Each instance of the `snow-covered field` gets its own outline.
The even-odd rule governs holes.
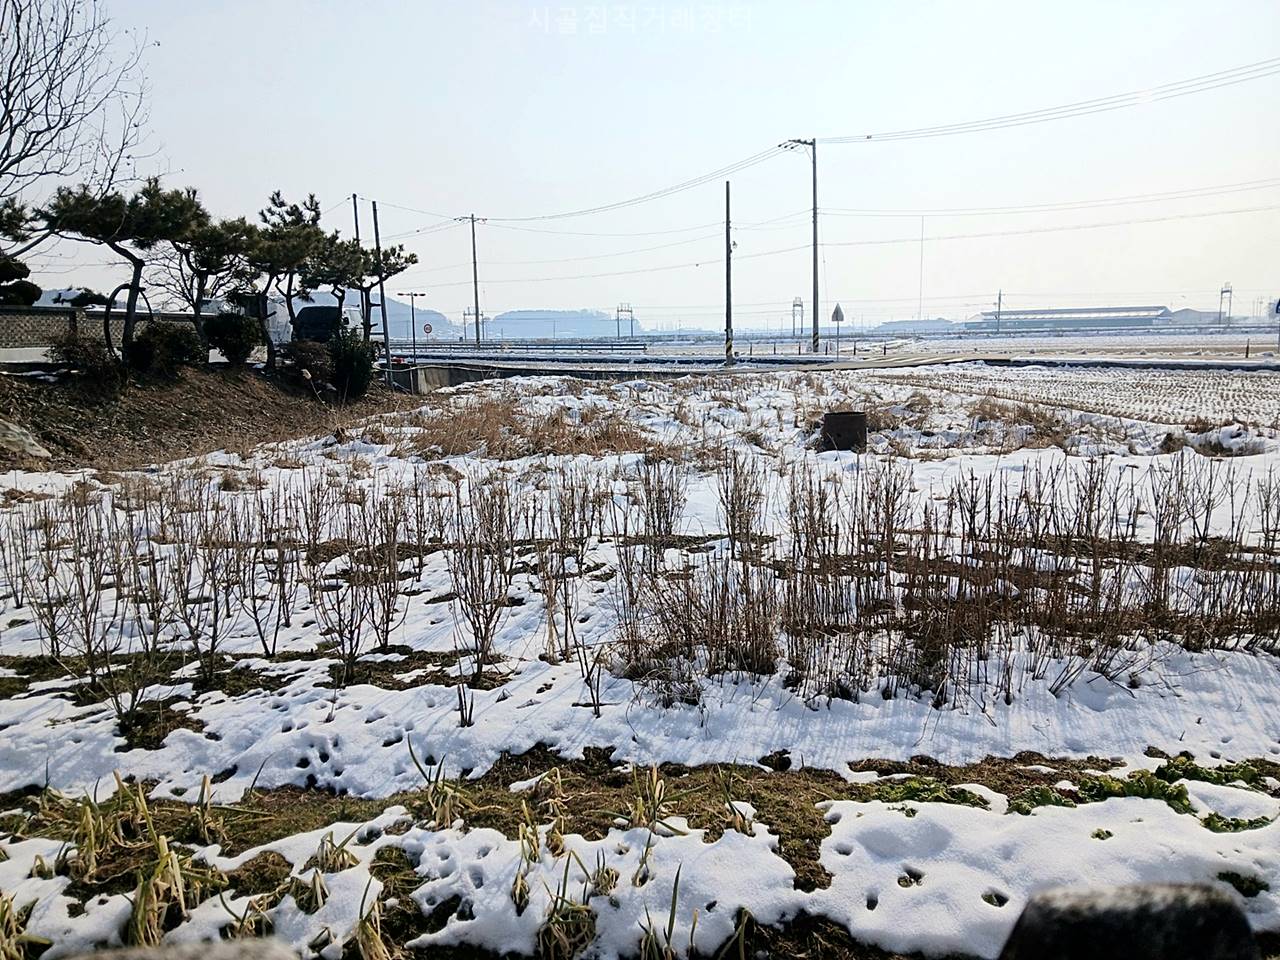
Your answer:
[[[724,376],[609,384],[547,378],[476,384],[432,396],[420,411],[375,418],[362,430],[172,464],[127,476],[9,473],[0,554],[5,608],[0,624],[0,887],[57,957],[95,944],[195,939],[273,931],[303,953],[377,955],[379,942],[562,956],[635,956],[653,947],[711,955],[755,924],[780,928],[807,913],[887,950],[994,957],[1030,893],[1045,886],[1166,880],[1211,883],[1233,893],[1258,931],[1280,931],[1280,500],[1277,374],[963,367],[935,370]],[[820,452],[814,423],[824,411],[850,408],[872,414],[869,453]],[[249,880],[269,852],[284,860],[272,884]]]
[[[1084,367],[1051,373],[1044,367],[992,367],[981,364],[879,370],[866,375],[873,383],[912,384],[929,392],[941,390],[962,396],[992,396],[1018,402],[1030,402],[1071,413],[1092,413],[1173,427],[1201,424],[1219,425],[1235,421],[1276,430],[1280,425],[1280,377],[1272,373],[1213,370],[1197,371],[1175,371],[1156,369],[1117,369]]]
[[[931,337],[914,341],[910,349],[915,352],[974,354],[1004,356],[1078,356],[1086,358],[1124,357],[1135,359],[1139,358],[1210,359],[1220,358],[1243,359],[1247,352],[1250,359],[1276,361],[1278,345],[1274,326],[1270,332],[1246,334],[1237,332],[1170,333],[1156,332],[1039,335],[1031,334],[1007,335],[972,335],[964,337]]]

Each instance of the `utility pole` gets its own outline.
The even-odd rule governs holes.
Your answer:
[[[732,250],[730,208],[730,182],[726,180],[725,185],[725,253],[726,257],[725,270],[725,362],[726,366],[732,366],[734,362],[733,353],[732,298],[732,270],[731,266]]]
[[[361,320],[362,324],[367,323],[370,318],[370,309],[367,294],[362,287],[359,292],[360,294],[360,306]],[[358,246],[360,239],[360,232],[358,208],[358,199],[357,194],[353,193],[351,197],[352,203],[354,227],[354,237]]]
[[[478,274],[475,226],[476,218],[474,214],[470,216],[471,226],[471,238],[473,262],[473,290],[476,330],[476,341],[478,347],[481,339],[481,317],[478,290]]]
[[[819,349],[819,275],[818,242],[818,210],[816,138],[794,139],[783,142],[779,146],[785,149],[792,149],[803,147],[809,148],[812,164],[812,294],[813,300],[812,327],[812,351],[815,355]]]
[[[997,308],[995,318],[995,331],[998,335],[1000,331],[1000,326],[1002,306],[1002,289],[998,291]]]
[[[481,340],[481,318],[478,288],[478,275],[475,226],[478,219],[484,223],[484,218],[477,218],[474,214],[455,218],[459,222],[470,221],[471,229],[472,262],[473,268],[473,286],[476,346],[479,347]]]
[[[919,275],[918,286],[918,297],[917,322],[921,322],[923,318],[923,281],[924,259],[925,227],[925,218],[922,214],[920,221]]]
[[[382,253],[380,245],[380,238],[378,214],[376,201],[371,201],[375,238],[375,251],[378,274],[379,302],[381,316],[384,345],[384,358],[387,383],[390,384],[392,375],[387,316],[383,275],[384,271]]]
[[[412,346],[413,362],[416,366],[417,361],[416,350],[416,296],[426,296],[426,292],[405,292],[398,295],[403,296],[409,296],[411,305],[411,324]]]

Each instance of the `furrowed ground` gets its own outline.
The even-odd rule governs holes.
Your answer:
[[[970,365],[934,370],[725,376],[605,384],[550,377],[470,385],[323,436],[216,453],[141,472],[8,472],[0,539],[0,948],[51,958],[98,945],[276,935],[305,955],[376,957],[431,949],[443,956],[745,956],[761,950],[805,956],[995,956],[1029,894],[1042,886],[1167,881],[1214,883],[1237,898],[1268,952],[1280,930],[1280,493],[1275,373],[999,370]],[[844,407],[870,412],[867,454],[817,451],[817,418]]]

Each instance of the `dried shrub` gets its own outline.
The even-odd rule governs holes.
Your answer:
[[[86,388],[104,395],[116,395],[125,387],[127,380],[124,368],[108,349],[104,341],[70,332],[54,337],[49,349],[50,360],[69,368],[77,375],[81,384]]]
[[[141,325],[128,349],[127,361],[130,367],[138,372],[165,378],[174,377],[181,367],[207,363],[207,353],[192,325],[151,320]]]

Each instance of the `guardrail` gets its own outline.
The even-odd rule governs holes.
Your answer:
[[[633,340],[491,340],[477,344],[473,341],[420,340],[416,341],[397,339],[390,341],[390,352],[395,353],[411,353],[415,351],[421,355],[446,353],[450,354],[505,353],[517,354],[530,352],[575,353],[647,353],[649,345],[647,341]]]

